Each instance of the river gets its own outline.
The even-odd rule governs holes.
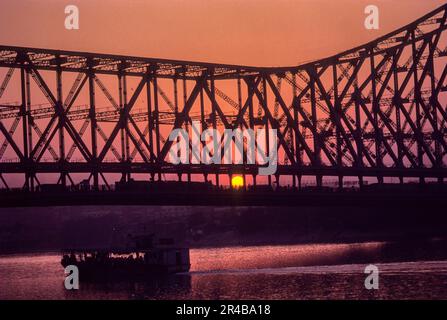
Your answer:
[[[79,290],[69,291],[65,289],[63,284],[64,276],[59,253],[47,253],[11,255],[0,256],[0,299],[243,299],[447,299],[447,260],[375,263],[379,270],[379,290],[367,290],[364,286],[366,263],[345,264],[345,257],[360,252],[371,254],[380,249],[385,243],[375,242],[374,243],[264,246],[191,249],[191,269],[189,273],[178,274],[162,280],[154,280],[146,282],[126,282],[102,284],[81,283]]]

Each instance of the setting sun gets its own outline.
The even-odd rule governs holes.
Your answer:
[[[244,185],[244,180],[242,176],[234,176],[231,181],[231,184],[233,188],[238,189],[243,187]]]

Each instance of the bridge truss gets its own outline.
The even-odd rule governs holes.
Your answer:
[[[447,119],[447,41],[446,34],[447,4],[408,25],[367,44],[322,60],[291,67],[271,67],[265,68],[157,59],[18,47],[0,46],[0,74],[3,78],[0,89],[0,181],[7,187],[6,174],[23,175],[25,189],[34,190],[41,174],[57,174],[60,185],[76,184],[73,174],[83,174],[89,183],[97,188],[102,184],[109,185],[107,174],[118,173],[123,181],[135,174],[147,174],[152,180],[163,180],[167,175],[212,178],[217,184],[222,175],[244,174],[256,183],[257,165],[172,165],[166,159],[172,143],[166,138],[175,127],[189,129],[193,120],[200,121],[203,128],[269,128],[278,129],[278,170],[274,178],[287,177],[294,186],[304,176],[313,176],[321,186],[323,177],[337,177],[341,184],[344,177],[356,177],[361,185],[364,177],[372,177],[383,183],[384,177],[435,179],[442,183],[446,177],[447,137],[446,123]]]

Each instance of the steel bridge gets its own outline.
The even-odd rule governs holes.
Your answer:
[[[442,183],[446,177],[447,138],[447,41],[446,34],[447,4],[414,22],[374,41],[322,60],[290,67],[255,67],[158,59],[7,46],[0,46],[0,74],[3,78],[0,91],[0,185],[8,186],[6,176],[21,175],[25,190],[34,190],[39,183],[40,175],[57,174],[59,185],[77,184],[72,175],[85,175],[86,181],[97,189],[100,185],[109,186],[110,174],[118,174],[124,182],[137,174],[143,174],[155,181],[168,178],[211,179],[218,184],[222,175],[242,174],[256,183],[257,165],[174,165],[166,161],[172,142],[166,139],[172,129],[190,127],[193,120],[200,121],[203,128],[272,128],[278,131],[278,169],[274,179],[290,179],[292,185],[300,184],[303,176],[314,176],[318,185],[323,184],[323,177],[336,177],[341,184],[345,177],[354,177],[361,185],[366,177],[372,177],[381,183],[385,177],[416,178],[420,180],[434,179]]]

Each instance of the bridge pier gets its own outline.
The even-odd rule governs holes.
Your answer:
[[[343,178],[345,178],[341,175],[339,175],[338,178],[338,188],[341,189],[343,188]]]
[[[35,182],[36,176],[35,178],[35,173],[31,173],[30,182],[30,191],[35,191]]]
[[[276,187],[279,187],[280,185],[280,176],[279,174],[275,174],[275,183]]]
[[[93,187],[95,191],[98,191],[99,189],[99,179],[98,172],[95,171],[93,175]]]
[[[316,178],[316,183],[317,187],[321,188],[323,184],[323,176],[319,175],[317,175]]]

